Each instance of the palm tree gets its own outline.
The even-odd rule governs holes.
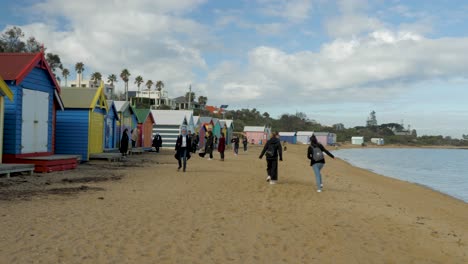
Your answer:
[[[151,108],[151,104],[150,91],[153,84],[154,84],[152,80],[148,80],[145,85],[148,89],[148,93],[149,105]]]
[[[107,79],[108,83],[110,83],[111,86],[114,86],[114,82],[118,82],[118,80],[115,74],[110,74],[112,75],[109,75]]]
[[[125,82],[125,100],[128,101],[128,83],[130,75],[131,75],[129,71],[127,70],[129,69],[123,69],[120,75],[121,79]]]
[[[199,96],[198,99],[198,103],[201,105],[205,106],[207,102],[208,98],[204,96]]]
[[[81,87],[81,81],[82,77],[81,73],[82,74],[84,70],[84,64],[81,62],[77,62],[75,66],[75,70],[78,74],[78,87]]]
[[[67,79],[70,74],[69,70],[66,68],[65,67],[62,71],[62,75],[65,81],[65,87],[67,87]]]
[[[135,82],[133,83],[137,84],[138,90],[138,97],[140,97],[140,85],[144,82],[143,77],[139,75],[139,77],[138,75],[135,79]],[[140,100],[139,100],[140,102],[142,101]]]
[[[97,83],[101,81],[102,79],[102,74],[99,72],[95,72],[91,75],[91,79],[93,82],[95,87],[97,87]]]
[[[164,88],[164,83],[160,80],[159,79],[156,83],[156,85],[155,85],[159,92],[160,91]]]

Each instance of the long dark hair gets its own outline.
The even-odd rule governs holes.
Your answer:
[[[310,141],[311,145],[315,145],[314,146],[318,145],[318,141],[315,135],[313,135],[310,137]]]

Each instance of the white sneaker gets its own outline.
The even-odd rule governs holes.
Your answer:
[[[210,158],[208,158],[208,160],[213,160]]]
[[[323,188],[323,184],[320,184],[320,187]]]
[[[269,176],[268,177],[267,175],[266,180],[268,183],[271,179],[271,177]]]
[[[319,193],[322,192],[320,189],[316,191]]]
[[[270,181],[271,186],[272,185],[277,184],[277,181],[271,180]]]

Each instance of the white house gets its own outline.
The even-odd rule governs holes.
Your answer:
[[[302,143],[303,144],[310,144],[310,137],[315,133],[311,131],[298,131],[296,135],[296,139],[298,144]]]
[[[358,137],[352,137],[351,140],[351,144],[356,145],[362,145],[364,142],[364,137],[360,136]]]

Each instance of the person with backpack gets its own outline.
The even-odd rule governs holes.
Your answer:
[[[278,156],[280,161],[282,161],[282,149],[281,142],[279,139],[279,132],[273,132],[272,136],[266,143],[259,157],[260,160],[265,154],[267,163],[267,176],[266,180],[271,184],[276,184],[278,180]]]
[[[311,165],[316,176],[317,192],[321,192],[323,188],[323,184],[321,174],[321,170],[324,166],[325,162],[325,158],[323,153],[325,153],[330,157],[334,159],[334,155],[329,152],[323,145],[318,142],[316,137],[313,134],[310,139],[310,145],[308,149],[307,154],[308,159],[310,159],[310,167]]]
[[[239,138],[238,136],[234,136],[231,141],[232,144],[233,142],[233,147],[234,153],[237,157],[238,153],[239,147]]]

